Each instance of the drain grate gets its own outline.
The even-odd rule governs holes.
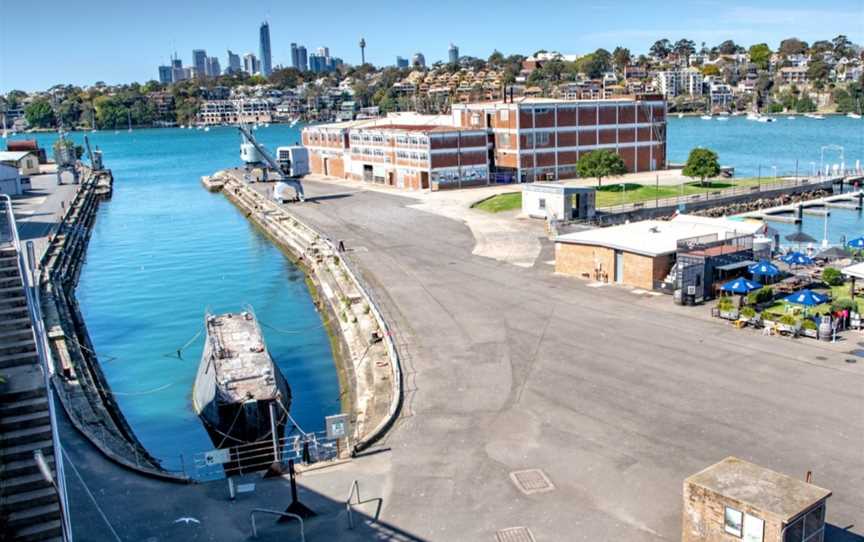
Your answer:
[[[511,479],[520,490],[527,495],[555,490],[555,488],[553,484],[541,469],[528,469],[526,470],[510,472]]]
[[[533,535],[527,527],[512,527],[497,531],[496,536],[497,542],[535,542]]]
[[[853,364],[857,363],[857,359],[853,358],[848,358],[844,361],[846,361],[846,363]]]
[[[815,359],[822,361],[827,361],[827,357],[823,356],[815,356]]]

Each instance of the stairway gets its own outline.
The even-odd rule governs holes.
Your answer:
[[[17,253],[13,245],[0,245],[0,374],[6,382],[0,385],[0,517],[0,529],[12,534],[12,540],[25,542],[51,540],[62,540],[61,513],[56,491],[41,475],[33,456],[34,451],[41,450],[50,466],[54,464],[52,433],[47,393],[38,357],[22,279],[17,264]]]

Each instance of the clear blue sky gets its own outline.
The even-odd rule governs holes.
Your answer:
[[[713,45],[729,38],[746,45],[765,41],[774,48],[785,37],[796,36],[809,42],[845,34],[856,43],[864,42],[864,0],[797,0],[750,2],[742,0],[696,0],[689,2],[649,2],[644,0],[592,1],[435,0],[430,2],[379,0],[354,1],[190,0],[89,0],[73,4],[51,0],[34,3],[11,0],[1,0],[0,11],[0,91],[43,89],[57,83],[90,84],[98,80],[116,83],[157,79],[157,68],[175,49],[188,66],[193,48],[203,48],[226,65],[226,48],[239,53],[257,52],[258,25],[266,18],[270,22],[274,64],[290,64],[290,42],[305,44],[310,51],[325,44],[348,63],[359,63],[359,37],[367,40],[367,60],[379,65],[393,65],[396,54],[407,57],[420,50],[429,63],[446,58],[449,42],[457,43],[463,55],[486,57],[496,48],[506,54],[529,54],[541,48],[566,53],[582,53],[623,44],[635,53],[644,52],[658,37],[674,40],[684,37]],[[90,28],[91,36],[81,35]]]

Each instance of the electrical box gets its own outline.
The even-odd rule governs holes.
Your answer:
[[[282,146],[277,148],[277,161],[285,174],[290,177],[301,177],[309,174],[309,163],[308,150],[302,146]]]

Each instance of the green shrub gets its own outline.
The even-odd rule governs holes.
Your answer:
[[[847,310],[852,311],[856,310],[856,303],[852,299],[848,298],[843,298],[835,300],[831,303],[831,311],[833,312],[843,310]]]
[[[818,328],[817,324],[812,320],[810,319],[806,319],[802,321],[801,325],[802,329],[816,330]]]
[[[730,311],[734,309],[734,305],[731,297],[722,297],[718,303],[718,308],[722,311]]]
[[[777,320],[780,324],[792,326],[796,325],[798,321],[794,316],[790,315],[787,314],[782,316]]]
[[[756,312],[754,308],[749,306],[745,306],[741,311],[741,316],[748,319],[754,318],[756,316]]]
[[[842,274],[838,269],[831,267],[826,267],[822,273],[822,281],[831,286],[841,286],[844,282],[844,278]]]
[[[747,304],[752,305],[768,302],[772,300],[774,296],[772,288],[768,287],[764,287],[756,290],[747,295],[745,301]]]

